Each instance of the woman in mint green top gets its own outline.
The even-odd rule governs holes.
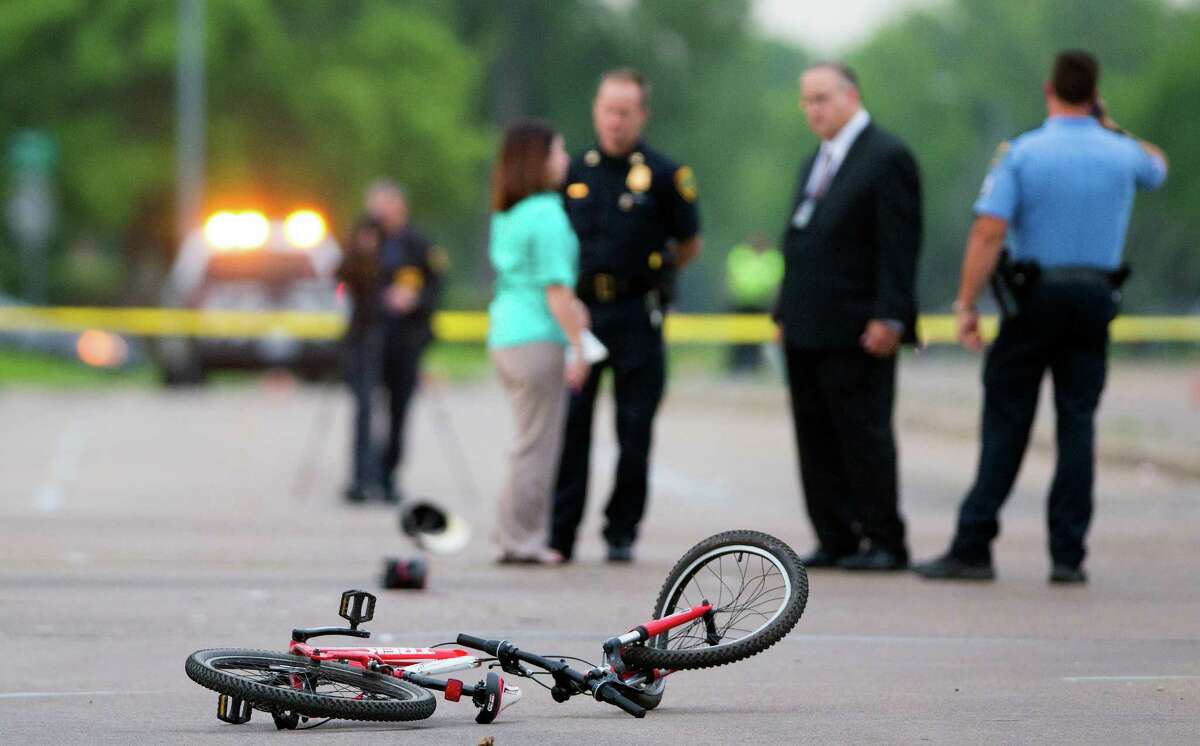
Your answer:
[[[566,346],[568,338],[549,308],[546,291],[547,286],[575,287],[580,246],[564,209],[562,197],[557,193],[541,192],[525,197],[507,211],[494,213],[491,219],[490,259],[497,276],[494,299],[489,307],[488,347],[494,348],[539,342],[551,342]]]
[[[567,388],[581,389],[590,371],[581,351],[581,333],[588,323],[587,310],[574,294],[580,246],[556,190],[564,181],[569,161],[560,134],[544,123],[526,120],[508,129],[493,175],[492,216],[489,256],[497,275],[494,299],[489,307],[488,350],[512,405],[516,433],[507,476],[500,497],[493,537],[502,550],[501,563],[559,564],[563,556],[547,546],[553,482],[558,464],[565,421]]]

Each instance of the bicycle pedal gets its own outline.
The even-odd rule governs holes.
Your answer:
[[[360,590],[346,590],[342,595],[339,610],[339,615],[350,623],[352,629],[357,629],[358,625],[372,620],[376,601],[376,597],[371,593]]]
[[[219,720],[233,724],[243,724],[250,721],[253,710],[252,703],[244,700],[240,697],[235,697],[225,694],[220,694],[218,698],[218,711],[217,716]]]
[[[290,711],[284,712],[272,711],[271,714],[277,730],[295,730],[298,726],[301,719],[298,713]]]

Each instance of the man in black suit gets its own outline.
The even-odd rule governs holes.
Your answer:
[[[895,387],[895,355],[901,343],[916,343],[915,273],[922,227],[919,175],[912,153],[897,138],[873,124],[863,105],[854,71],[840,63],[821,63],[807,70],[801,78],[801,108],[822,145],[804,164],[784,237],[785,274],[774,314],[784,345],[801,476],[807,507],[820,545],[804,562],[810,567],[839,567],[849,570],[899,570],[908,564],[904,522],[898,511],[897,458],[892,422]]]

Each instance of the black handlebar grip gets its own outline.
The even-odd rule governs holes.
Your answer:
[[[595,695],[597,699],[618,707],[627,713],[637,718],[642,718],[646,715],[646,710],[620,693],[611,683],[604,683],[596,691]]]
[[[498,654],[498,649],[501,641],[497,640],[485,640],[481,638],[466,634],[459,634],[456,640],[457,644],[486,652],[490,655],[495,656]]]

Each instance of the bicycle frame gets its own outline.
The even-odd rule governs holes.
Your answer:
[[[605,666],[620,678],[621,682],[630,686],[634,686],[668,676],[675,672],[671,670],[656,670],[644,671],[627,668],[620,654],[624,646],[640,643],[700,618],[704,618],[708,627],[707,632],[715,635],[715,629],[711,628],[712,605],[705,601],[703,603],[681,612],[676,613],[660,619],[649,621],[620,636],[608,639],[603,645]]]
[[[289,645],[289,652],[318,662],[325,661],[344,663],[355,667],[391,675],[426,688],[442,691],[448,701],[459,701],[462,695],[473,696],[475,689],[456,679],[434,679],[431,675],[443,675],[479,667],[483,661],[466,650],[457,648],[381,647],[366,646],[356,647],[315,646],[293,639]],[[706,602],[684,611],[639,625],[623,635],[611,638],[603,644],[604,660],[596,670],[615,676],[621,684],[632,687],[664,678],[675,672],[670,670],[641,670],[628,668],[621,657],[621,649],[628,645],[640,643],[700,618],[708,618],[712,610],[712,605]],[[513,687],[506,706],[520,699],[520,690]],[[505,666],[506,671],[520,674]]]
[[[443,692],[445,700],[457,702],[465,698],[480,710],[475,719],[479,724],[491,723],[502,710],[522,699],[521,688],[506,685],[498,672],[490,672],[474,686],[446,675],[479,667],[494,660],[503,673],[530,679],[535,675],[521,661],[534,665],[553,677],[556,685],[548,687],[555,701],[564,702],[576,695],[587,694],[615,706],[638,718],[645,716],[645,709],[624,696],[645,693],[641,688],[675,672],[664,669],[645,670],[628,666],[621,655],[628,646],[640,645],[668,631],[703,618],[709,643],[720,642],[714,623],[713,607],[706,601],[687,610],[641,624],[626,633],[604,641],[602,663],[585,672],[573,669],[562,659],[554,660],[521,650],[507,641],[487,640],[464,634],[458,635],[457,644],[487,653],[484,659],[460,647],[439,648],[387,646],[319,646],[308,643],[313,637],[337,635],[368,639],[371,633],[358,626],[373,619],[375,596],[363,590],[344,591],[339,614],[350,623],[349,627],[294,628],[287,652],[319,664],[325,661],[363,670],[364,675],[391,676],[425,689]],[[235,724],[249,722],[254,702],[218,689],[218,719]],[[277,729],[295,729],[300,721],[307,722],[309,718],[297,712],[271,709]],[[297,690],[310,685],[302,672],[291,673],[290,687]]]

